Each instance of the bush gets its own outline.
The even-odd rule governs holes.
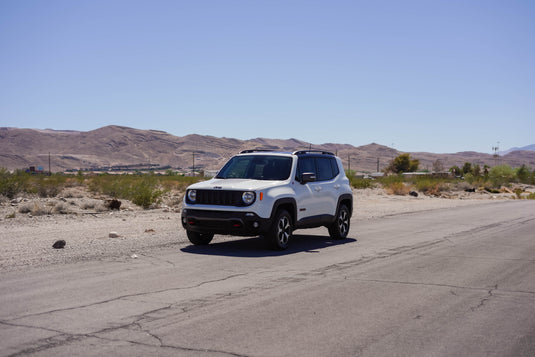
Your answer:
[[[156,188],[156,181],[149,177],[142,181],[136,184],[131,187],[130,199],[131,199],[133,203],[146,209],[159,201],[159,199],[164,192]]]
[[[352,177],[351,176],[350,181],[351,186],[357,189],[362,189],[373,188],[375,185],[372,179],[360,178]]]
[[[401,195],[407,195],[411,190],[410,186],[407,185],[403,182],[392,182],[385,188],[388,194]]]
[[[519,182],[529,184],[531,180],[530,179],[530,171],[528,167],[524,164],[521,167],[516,169],[515,174]]]
[[[489,173],[489,179],[493,187],[498,188],[509,183],[514,182],[516,177],[515,172],[510,166],[506,165],[499,165],[492,168]]]
[[[12,173],[5,169],[0,167],[0,194],[10,199],[14,198],[18,194],[26,190],[27,182],[29,178],[29,175],[23,172],[19,171]]]

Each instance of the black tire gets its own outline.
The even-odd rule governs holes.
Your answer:
[[[350,228],[350,214],[349,210],[345,204],[342,204],[339,208],[336,218],[335,222],[328,228],[329,234],[332,239],[346,239]]]
[[[187,233],[188,238],[192,244],[197,245],[206,245],[210,243],[214,236],[214,234],[208,233],[200,233],[188,230]]]
[[[286,210],[281,210],[277,212],[274,222],[272,226],[266,236],[267,239],[272,248],[278,250],[283,250],[287,248],[292,235],[293,230],[291,217]]]

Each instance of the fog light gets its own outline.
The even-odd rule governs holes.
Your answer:
[[[258,228],[259,227],[259,223],[258,222],[254,222],[253,225],[254,228]]]

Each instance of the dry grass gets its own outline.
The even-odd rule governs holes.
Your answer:
[[[385,188],[385,189],[388,194],[395,195],[407,195],[411,190],[411,186],[408,185],[403,182],[393,182],[388,184]]]

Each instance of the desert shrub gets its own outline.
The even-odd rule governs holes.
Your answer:
[[[91,192],[98,192],[115,198],[119,198],[131,200],[135,204],[147,209],[152,205],[160,201],[161,196],[167,191],[174,190],[183,190],[189,185],[202,179],[195,177],[190,177],[174,175],[166,176],[158,176],[152,173],[150,174],[141,174],[131,175],[127,174],[119,175],[114,175],[104,174],[85,180]]]
[[[158,181],[165,191],[175,190],[180,191],[184,191],[186,187],[194,183],[198,182],[202,180],[202,178],[198,177],[185,176],[177,175],[173,174],[173,175],[158,176]]]
[[[392,175],[388,176],[385,176],[378,180],[388,194],[404,195],[411,191],[409,187],[405,185],[404,181],[404,177],[401,175]]]
[[[534,200],[535,198],[535,192],[533,192],[526,196],[527,199],[531,199]]]
[[[14,210],[13,212],[5,216],[6,219],[12,219],[16,217],[16,213]]]
[[[12,173],[7,170],[3,168],[0,168],[0,194],[11,199],[21,192],[27,191],[27,183],[30,176],[26,173],[21,171],[17,171]]]
[[[85,200],[81,203],[80,207],[85,210],[90,209],[94,209],[96,205],[96,202],[93,200]]]
[[[375,185],[372,179],[362,178],[352,177],[351,176],[350,181],[351,186],[357,189],[362,189],[373,188]]]
[[[146,209],[152,205],[158,202],[160,198],[163,193],[163,191],[157,188],[157,181],[148,177],[143,180],[133,185],[131,189],[129,197],[133,203]]]
[[[39,216],[44,215],[49,213],[50,212],[39,203],[37,202],[33,202],[35,203],[28,203],[20,206],[18,210],[19,210],[19,213],[29,213],[33,215],[34,216]]]
[[[393,183],[400,182],[404,182],[404,177],[401,175],[387,175],[389,176],[384,176],[378,180],[380,184],[384,186],[385,187]]]
[[[63,202],[58,202],[56,203],[55,203],[52,209],[53,214],[54,213],[65,214],[69,213],[68,206]]]
[[[21,205],[20,205],[18,209],[18,212],[23,214],[31,212],[32,206],[31,204],[26,203]]]
[[[385,187],[386,191],[388,194],[401,195],[407,195],[411,190],[410,186],[407,185],[403,182],[393,182],[391,183]]]
[[[519,182],[529,184],[531,180],[530,179],[530,170],[524,163],[523,165],[515,170],[515,174]]]
[[[91,178],[88,183],[88,187],[90,191],[94,192],[98,192],[115,198],[126,198],[125,196],[128,194],[128,190],[130,186],[133,179],[133,175],[115,175],[103,174]]]
[[[499,165],[492,168],[489,173],[489,179],[493,187],[500,187],[509,183],[514,182],[516,177],[515,172],[510,166],[506,165]]]

